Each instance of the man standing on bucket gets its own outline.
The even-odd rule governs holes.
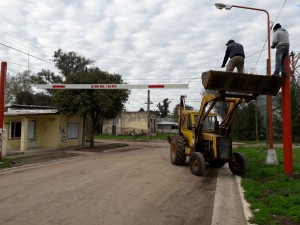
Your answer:
[[[285,59],[288,54],[289,50],[289,44],[290,46],[289,39],[289,33],[283,28],[281,28],[281,26],[278,22],[273,28],[273,30],[274,34],[272,43],[271,48],[275,48],[276,46],[276,59],[275,70],[273,75],[278,76],[279,76],[280,71],[282,77],[285,77],[286,75],[285,62],[284,64]]]
[[[228,58],[230,58],[230,59],[226,67],[226,71],[229,72],[233,72],[236,66],[238,73],[243,73],[244,67],[244,60],[245,56],[243,46],[240,44],[231,39],[226,44],[227,47],[226,50],[222,66],[220,67],[224,68],[227,62]]]

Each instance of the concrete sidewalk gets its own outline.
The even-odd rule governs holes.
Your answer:
[[[248,221],[252,215],[249,208],[249,204],[245,201],[243,193],[244,192],[241,186],[241,177],[232,174],[227,163],[225,166],[219,169],[216,187],[214,206],[213,214],[212,219],[212,225],[228,225],[226,224],[235,225],[245,225],[250,224],[246,221]]]

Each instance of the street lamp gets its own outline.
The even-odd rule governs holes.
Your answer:
[[[217,9],[221,9],[226,8],[224,9],[230,10],[232,7],[232,5],[225,4],[221,3],[215,3],[215,5]]]
[[[234,5],[225,4],[221,3],[215,3],[216,8],[219,9],[224,9],[231,10],[233,7],[238,8],[247,9],[252,10],[265,12],[267,15],[267,28],[268,50],[267,69],[267,75],[271,76],[271,58],[270,39],[270,24],[269,15],[268,11],[267,11],[263,9],[249,7]],[[272,111],[272,96],[268,96],[268,105],[269,111],[268,109],[269,125],[269,132],[270,150],[271,150],[270,154],[275,155],[270,157],[272,157],[272,158],[276,157],[276,159],[274,159],[274,160],[277,165],[277,159],[275,151],[272,151],[271,149],[273,149],[273,131],[272,126],[273,128]],[[274,163],[269,163],[272,164]]]

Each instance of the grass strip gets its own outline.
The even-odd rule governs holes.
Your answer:
[[[284,172],[283,149],[276,149],[276,152],[279,163],[278,165],[265,165],[267,151],[266,147],[239,147],[234,151],[243,153],[247,156],[248,162],[248,172],[243,176],[242,185],[245,191],[245,199],[251,204],[251,208],[254,218],[249,222],[261,225],[286,224],[291,225],[300,223],[300,149],[293,149],[293,166],[294,174],[290,177],[285,175]]]

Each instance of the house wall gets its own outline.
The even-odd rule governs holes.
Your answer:
[[[143,134],[147,134],[147,121],[148,116],[147,112],[125,112],[121,114],[121,133],[124,134],[129,134],[136,135]],[[150,133],[155,133],[157,129],[157,118],[155,114],[151,113],[150,114]]]
[[[49,116],[42,118],[41,117],[38,121],[37,128],[37,138],[38,146],[43,147],[57,147],[59,142],[59,129],[58,131],[59,123],[59,116],[57,115],[52,115],[54,116]]]
[[[112,135],[114,133],[113,130],[113,126],[115,126],[115,134],[117,135],[121,134],[121,118],[119,117],[115,118],[117,119],[112,119],[103,121],[102,126],[102,132],[103,134],[107,134]]]
[[[37,148],[35,147],[43,148],[47,147],[54,148],[60,148],[64,147],[77,146],[82,144],[82,138],[83,122],[81,116],[68,117],[64,115],[58,114],[53,115],[48,115],[10,116],[4,116],[4,125],[6,142],[6,151],[16,150],[25,151],[29,148]],[[21,138],[9,138],[10,128],[10,121],[21,122]],[[78,124],[78,134],[77,138],[68,138],[68,123]],[[30,137],[33,135],[29,132],[30,122],[35,121],[36,126],[34,130],[34,138]]]
[[[162,125],[158,125],[158,127],[157,132],[160,133],[178,133],[178,128],[173,128],[176,126],[167,124],[160,124]]]
[[[82,143],[82,139],[83,123],[82,119],[80,116],[68,117],[64,115],[61,115],[59,118],[59,123],[58,123],[56,128],[58,132],[57,133],[58,137],[57,142],[58,140],[58,147],[67,147],[79,145]],[[77,124],[79,125],[78,128],[79,128],[78,133],[78,138],[72,138],[68,137],[68,124],[70,124],[71,123]]]
[[[11,121],[20,122],[22,121],[22,117],[21,116],[17,116],[15,117],[4,117],[4,129],[6,130],[5,134],[6,144],[5,149],[6,147],[6,151],[20,149],[20,145],[21,143],[20,138],[9,138],[10,127],[10,123]]]

